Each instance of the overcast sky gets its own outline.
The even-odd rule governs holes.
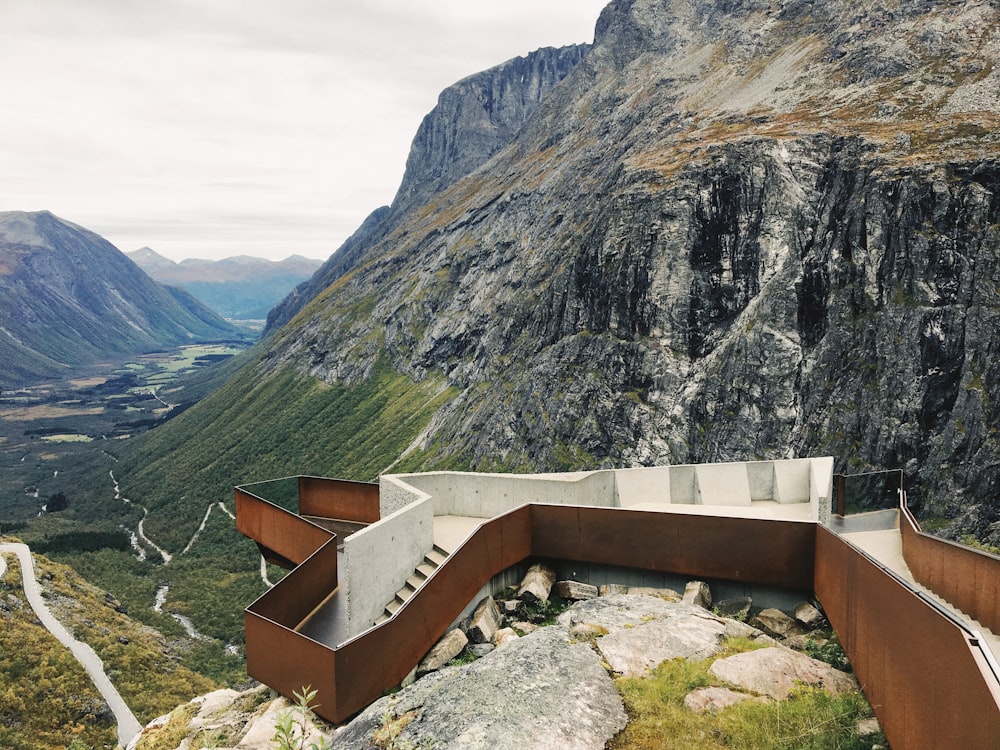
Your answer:
[[[595,22],[607,0],[137,0],[0,0],[0,210],[47,210],[101,234],[125,252],[147,245],[169,258],[219,258],[241,254],[280,258],[295,254],[327,258],[373,209],[390,202],[400,182],[412,136],[442,89],[461,78],[540,47],[592,41]]]

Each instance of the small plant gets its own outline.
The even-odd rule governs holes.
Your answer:
[[[333,743],[326,739],[321,739],[319,743],[312,742],[306,745],[306,725],[315,719],[313,708],[316,704],[312,703],[317,693],[310,685],[304,687],[301,692],[293,691],[295,706],[281,714],[275,724],[275,733],[272,739],[274,746],[277,750],[333,750]]]
[[[821,644],[811,638],[806,640],[804,644],[804,651],[811,657],[824,662],[839,670],[846,672],[851,672],[852,668],[848,658],[835,634],[826,642]]]

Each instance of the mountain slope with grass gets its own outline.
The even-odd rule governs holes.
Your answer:
[[[946,532],[1000,537],[1000,448],[995,427],[1000,406],[1000,158],[1000,10],[991,2],[811,2],[614,0],[600,17],[593,46],[543,94],[502,146],[414,201],[379,211],[327,265],[322,288],[300,289],[242,371],[212,396],[115,453],[124,493],[147,508],[146,533],[179,554],[212,503],[229,500],[233,484],[300,472],[373,480],[380,472],[443,468],[540,471],[833,454],[839,471],[903,468],[911,499]],[[253,547],[215,515],[193,551],[210,587],[238,629],[239,592],[261,586]],[[186,564],[186,607],[197,612],[194,556]]]
[[[0,386],[17,386],[74,373],[76,368],[170,346],[236,337],[238,330],[182,291],[158,285],[115,247],[96,234],[46,212],[9,212],[0,212]]]

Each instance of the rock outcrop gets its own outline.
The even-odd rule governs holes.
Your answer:
[[[197,700],[152,723],[133,750],[164,749],[163,737],[184,737],[184,747],[211,740],[214,746],[253,750],[271,747],[275,722],[289,711],[305,726],[309,741],[330,740],[338,750],[370,750],[375,747],[487,747],[499,750],[547,750],[554,747],[601,750],[628,722],[614,679],[624,676],[646,677],[663,660],[719,657],[731,636],[755,641],[763,648],[716,659],[709,671],[725,684],[693,689],[683,703],[695,713],[717,713],[740,702],[784,700],[794,685],[811,685],[832,693],[859,690],[852,676],[783,646],[749,625],[712,614],[703,608],[651,594],[615,594],[574,603],[551,624],[519,637],[510,629],[499,630],[495,638],[504,646],[486,650],[470,663],[453,663],[424,675],[402,689],[373,703],[348,724],[336,729],[315,722],[282,699],[274,700],[261,688],[241,694],[223,690]]]
[[[1000,10],[989,2],[690,2],[681,7],[661,0],[616,0],[603,12],[592,49],[533,108],[506,146],[484,162],[476,155],[438,187],[433,167],[424,176],[434,195],[393,218],[357,246],[365,264],[345,266],[337,287],[308,305],[298,323],[277,333],[262,372],[289,367],[329,383],[356,383],[369,376],[379,356],[416,380],[441,372],[460,395],[439,410],[407,457],[408,466],[462,465],[543,470],[833,454],[839,471],[904,467],[912,497],[937,516],[965,514],[965,524],[980,532],[999,515],[1000,446],[990,426],[998,420],[998,292],[991,280],[1000,275],[1000,156],[996,75]],[[444,151],[422,136],[417,152],[438,163]],[[448,105],[456,117],[476,100]]]

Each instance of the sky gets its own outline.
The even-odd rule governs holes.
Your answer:
[[[279,259],[294,254],[326,259],[375,208],[390,203],[402,177],[411,140],[442,89],[464,77],[540,47],[590,41],[605,0],[95,0],[0,0],[0,210],[48,211],[102,235],[125,252],[147,246],[174,260],[249,255]]]

